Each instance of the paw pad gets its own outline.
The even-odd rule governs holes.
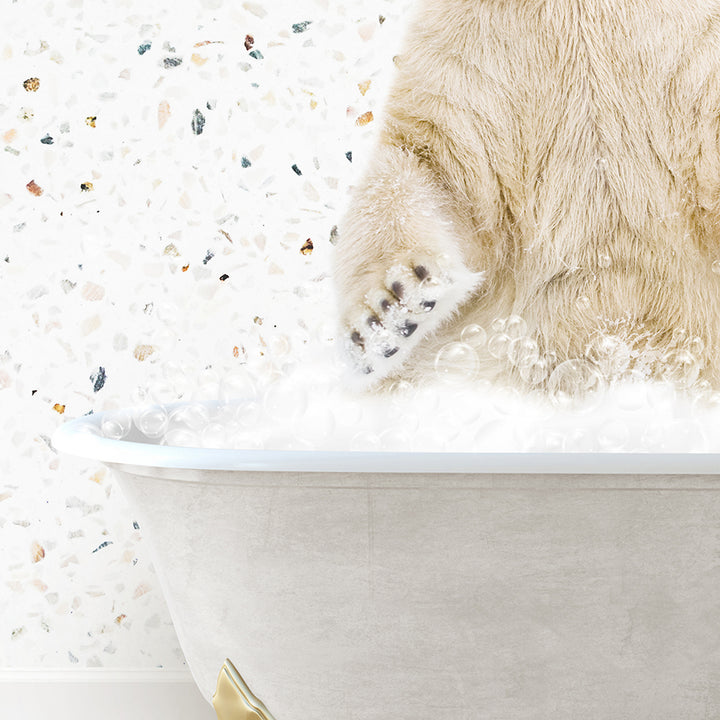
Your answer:
[[[347,325],[346,347],[358,373],[368,375],[373,373],[380,378],[397,369],[411,352],[421,338],[433,330],[466,290],[457,290],[469,279],[461,274],[457,277],[444,263],[429,255],[427,260],[416,258],[414,262],[399,262],[386,269],[383,276],[375,276],[376,284],[370,284]],[[473,279],[476,285],[482,279],[478,273]]]

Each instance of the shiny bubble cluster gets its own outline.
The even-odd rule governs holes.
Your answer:
[[[455,384],[462,384],[473,380],[477,375],[479,368],[479,358],[476,349],[466,342],[454,342],[446,345],[437,353],[435,360],[435,370],[438,376],[444,381]]]
[[[138,388],[138,408],[105,414],[94,430],[109,439],[182,447],[301,451],[334,450],[342,451],[573,452],[666,452],[706,450],[714,438],[709,428],[720,426],[720,393],[699,377],[704,344],[698,337],[678,332],[642,365],[637,348],[618,333],[599,333],[590,339],[582,356],[561,361],[554,355],[543,351],[522,317],[497,318],[485,328],[474,323],[465,327],[457,340],[441,347],[435,359],[435,378],[418,386],[401,379],[378,395],[352,395],[344,391],[339,368],[326,362],[292,362],[292,344],[280,338],[264,356],[222,375],[210,366],[192,377],[179,365],[167,364],[157,387]],[[504,387],[483,378],[484,363],[504,366],[509,381]],[[648,370],[654,363],[663,370],[653,374]],[[531,392],[518,389],[518,377]],[[176,398],[182,390],[183,402],[166,400]]]
[[[597,399],[600,391],[604,388],[605,381],[597,365],[587,360],[581,359],[570,359],[558,365],[554,368],[548,380],[548,391],[553,402],[559,407],[565,409],[574,408],[579,399],[583,400],[583,409],[590,410],[589,399]]]
[[[593,404],[587,401],[613,383],[632,376],[660,379],[681,389],[695,388],[702,368],[702,355],[705,348],[702,339],[677,329],[661,355],[646,338],[643,345],[612,332],[597,332],[588,342],[582,355],[559,362],[554,353],[543,352],[524,319],[516,314],[505,318],[494,318],[487,330],[476,324],[466,326],[462,331],[459,342],[450,342],[439,350],[435,359],[436,375],[444,381],[457,384],[477,378],[484,364],[504,369],[530,389],[544,389],[559,408],[568,409],[582,404],[586,411]]]
[[[623,375],[630,365],[631,359],[631,348],[620,338],[613,335],[598,333],[586,347],[585,357],[596,366],[598,370],[606,379],[611,380]]]
[[[471,382],[460,382],[456,376],[439,378],[436,384],[417,387],[401,379],[384,396],[357,396],[344,393],[335,381],[314,384],[305,376],[288,376],[263,387],[253,382],[251,392],[228,401],[193,401],[164,405],[147,405],[134,411],[119,411],[105,415],[97,429],[110,439],[184,447],[282,451],[477,452],[707,452],[720,443],[720,436],[713,429],[720,425],[720,392],[705,384],[692,396],[664,381],[651,382],[636,372],[607,386],[596,365],[585,359],[572,359],[555,365],[546,382],[551,394],[528,394],[506,387],[501,389],[477,377]],[[476,363],[468,361],[469,343],[459,343],[448,351],[448,358],[462,360],[461,367],[473,374]],[[582,407],[575,402],[577,394],[588,395]]]

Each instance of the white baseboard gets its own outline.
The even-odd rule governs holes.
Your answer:
[[[31,668],[27,669],[0,669],[0,716],[5,720],[217,720],[214,710],[202,696],[193,681],[189,671],[90,668],[76,670]]]

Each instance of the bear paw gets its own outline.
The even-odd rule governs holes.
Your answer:
[[[393,264],[371,289],[366,292],[361,303],[350,311],[344,325],[344,347],[353,367],[371,383],[388,376],[406,362],[421,339],[437,328],[473,290],[479,286],[484,278],[485,273],[473,273],[460,264],[453,268],[447,260],[415,258]]]

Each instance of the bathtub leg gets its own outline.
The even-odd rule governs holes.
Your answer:
[[[217,687],[213,699],[213,705],[219,720],[275,720],[261,701],[254,696],[230,660],[227,659],[221,669],[218,679]]]

